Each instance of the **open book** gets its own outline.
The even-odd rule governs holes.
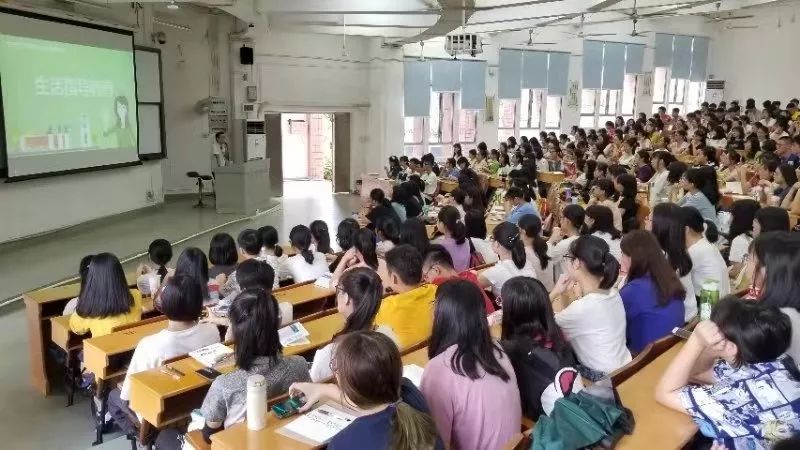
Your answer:
[[[276,431],[280,433],[298,440],[310,443],[315,445],[319,445],[327,443],[339,432],[356,419],[355,415],[351,413],[340,405],[325,404],[302,415],[285,426]]]
[[[298,322],[294,322],[280,329],[279,330],[279,338],[281,345],[286,346],[307,344],[311,342],[307,339],[310,334],[302,324]]]
[[[224,360],[233,356],[233,350],[221,343],[217,343],[204,347],[189,353],[190,356],[202,364],[207,367],[212,367],[218,364]]]

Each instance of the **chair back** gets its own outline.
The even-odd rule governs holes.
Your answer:
[[[651,362],[655,358],[652,354],[653,344],[651,343],[626,365],[616,370],[609,375],[613,386],[616,387],[631,377]]]

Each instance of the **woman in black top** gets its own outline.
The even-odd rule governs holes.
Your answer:
[[[618,208],[621,210],[621,216],[623,223],[629,219],[635,218],[638,210],[638,204],[636,203],[637,187],[637,183],[636,178],[632,175],[625,173],[617,177],[615,181],[615,188],[619,194]]]
[[[396,214],[390,203],[385,197],[384,193],[381,189],[375,188],[370,192],[371,210],[366,216],[373,228],[379,217],[392,217],[399,221],[399,219]]]

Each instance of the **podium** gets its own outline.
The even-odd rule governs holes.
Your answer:
[[[223,214],[254,214],[271,206],[271,197],[269,171],[270,159],[259,159],[224,167],[219,167],[214,170],[216,198],[216,212]]]

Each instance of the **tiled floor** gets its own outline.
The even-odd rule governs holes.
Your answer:
[[[20,293],[74,275],[80,257],[93,252],[110,251],[122,257],[142,252],[154,237],[164,237],[173,241],[216,227],[235,236],[240,230],[248,227],[255,228],[269,224],[275,226],[285,242],[292,226],[318,219],[326,220],[331,230],[335,230],[337,223],[358,208],[359,200],[353,195],[331,195],[329,183],[321,182],[288,182],[284,190],[286,197],[278,201],[278,207],[267,213],[251,218],[215,214],[212,209],[196,210],[191,208],[191,200],[170,201],[164,206],[61,231],[31,240],[0,246],[0,300],[14,297]],[[18,302],[0,313],[0,437],[0,448],[16,450],[60,449],[67,450],[88,448],[93,440],[87,400],[79,399],[73,407],[66,408],[64,395],[57,390],[46,399],[33,391],[27,381],[28,363],[26,329],[22,305]],[[204,233],[176,246],[176,254],[189,245],[206,250],[212,233]],[[129,449],[129,443],[123,438],[117,438],[98,448],[103,450]],[[236,223],[224,224],[240,218]]]

